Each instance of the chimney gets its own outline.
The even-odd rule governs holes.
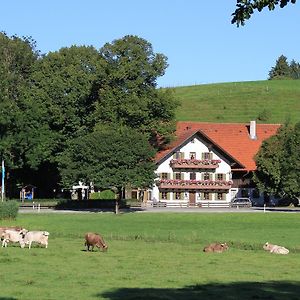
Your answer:
[[[249,131],[250,135],[250,139],[252,140],[256,140],[257,139],[256,130],[256,122],[257,121],[254,120],[250,121],[250,133]]]

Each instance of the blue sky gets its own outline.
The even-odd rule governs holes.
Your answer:
[[[155,52],[164,53],[168,58],[169,66],[164,76],[158,79],[158,86],[168,87],[211,83],[262,80],[267,79],[269,71],[279,56],[283,54],[290,60],[294,59],[300,63],[300,4],[289,5],[283,9],[277,8],[274,12],[264,11],[256,14],[241,28],[231,24],[231,14],[235,9],[236,0],[203,1],[195,0],[105,0],[11,0],[1,2],[0,19],[0,31],[5,31],[8,35],[31,36],[36,40],[38,49],[45,53],[74,45],[92,45],[98,49],[106,43],[130,34],[137,35],[151,42]]]

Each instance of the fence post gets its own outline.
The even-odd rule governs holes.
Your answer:
[[[33,203],[32,209],[33,207],[33,211],[35,209],[34,200],[33,202],[32,205]]]

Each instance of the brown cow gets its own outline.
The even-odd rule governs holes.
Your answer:
[[[228,247],[227,243],[214,243],[210,244],[208,246],[204,247],[203,252],[213,252],[220,253],[225,251],[228,250],[229,246]]]
[[[87,247],[87,251],[90,251],[90,245],[92,248],[92,252],[94,247],[95,246],[103,251],[107,251],[108,247],[103,238],[97,233],[92,233],[90,232],[85,234],[85,246]]]

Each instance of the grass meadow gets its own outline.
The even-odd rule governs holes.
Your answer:
[[[264,81],[242,82],[207,84],[174,88],[175,93],[181,105],[176,112],[176,120],[183,121],[218,122],[242,123],[255,119],[262,123],[283,123],[288,119],[294,123],[299,121],[300,104],[299,100],[300,96],[300,87],[299,80],[268,80]]]
[[[300,299],[300,233],[300,215],[295,213],[135,213],[127,213],[116,215],[111,213],[41,214],[22,214],[14,221],[1,221],[1,225],[21,225],[30,230],[46,230],[50,232],[48,249],[36,246],[31,249],[22,249],[15,245],[0,249],[0,300],[53,299],[177,299],[281,299]],[[108,253],[97,252],[86,252],[83,243],[83,236],[86,231],[101,232],[109,246]],[[206,244],[217,241],[226,242],[230,245],[230,250],[221,254],[205,253],[201,251]],[[285,246],[291,250],[289,255],[277,255],[268,253],[262,250],[262,245],[267,241]]]

